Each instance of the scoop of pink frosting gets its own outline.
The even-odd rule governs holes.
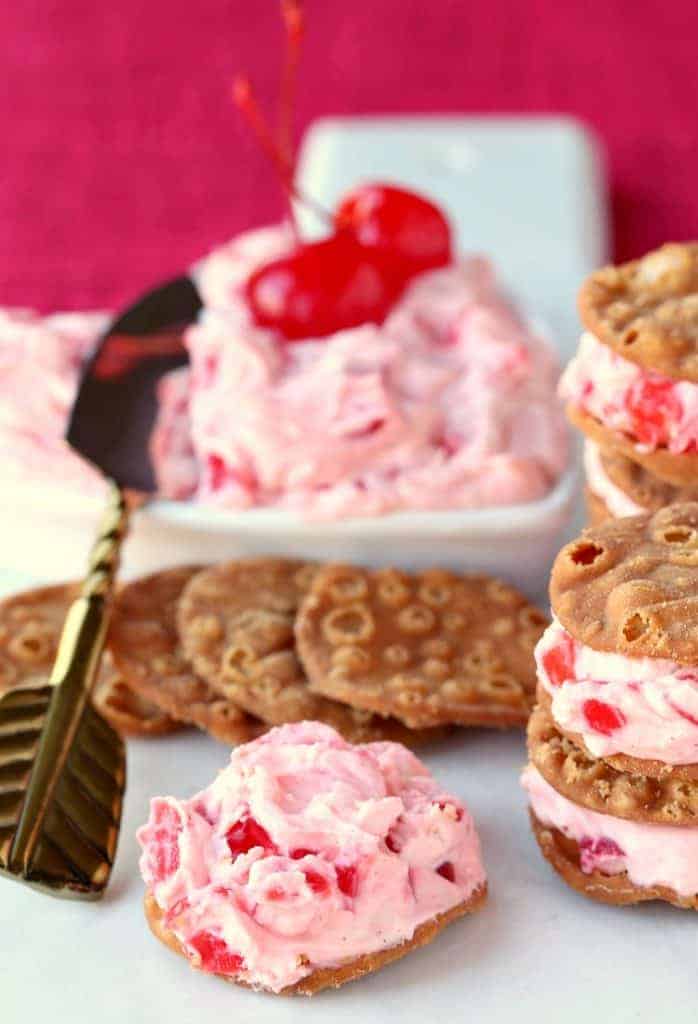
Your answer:
[[[73,485],[82,490],[97,491],[103,486],[100,476],[69,449],[63,438],[82,366],[109,321],[105,313],[64,313],[43,317],[34,311],[19,309],[0,309],[0,479],[40,481],[44,484]]]
[[[640,449],[648,451],[663,447],[676,454],[698,450],[698,384],[688,381],[669,378],[624,359],[586,331],[581,338],[577,353],[565,370],[560,381],[559,394],[567,401],[593,416],[610,429],[628,435]]]
[[[585,874],[597,871],[610,876],[626,871],[631,882],[640,887],[667,886],[683,897],[698,894],[698,828],[639,823],[591,811],[572,802],[557,792],[533,766],[529,765],[522,775],[522,785],[528,794],[530,806],[543,825],[553,827],[578,843],[580,848],[580,867]]]
[[[209,257],[197,270],[197,281],[207,309],[186,337],[192,364],[190,409],[194,447],[201,465],[200,499],[235,508],[263,505],[289,506],[307,517],[328,519],[406,509],[473,507],[526,502],[543,496],[551,487],[567,463],[567,435],[555,396],[557,366],[549,347],[519,320],[499,294],[490,265],[478,257],[417,277],[382,325],[367,325],[323,338],[286,345],[275,333],[255,326],[241,290],[246,277],[260,264],[289,250],[292,238],[284,227],[249,233]]]
[[[140,866],[144,881],[193,964],[206,971],[231,975],[253,986],[278,992],[321,967],[331,967],[409,940],[421,923],[458,905],[486,883],[478,839],[470,814],[456,798],[442,791],[422,763],[401,745],[390,743],[349,745],[332,729],[314,721],[280,727],[233,751],[229,764],[207,789],[186,801],[168,797],[153,799],[149,821],[137,834],[143,850]]]
[[[535,651],[538,678],[552,700],[552,717],[564,729],[581,735],[587,748],[594,756],[602,757],[620,753],[643,759],[659,760],[672,765],[698,763],[698,670],[663,659],[626,657],[620,654],[598,651],[578,642],[554,619],[537,644]]]

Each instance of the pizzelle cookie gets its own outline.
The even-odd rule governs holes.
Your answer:
[[[613,485],[617,487],[645,512],[655,512],[668,505],[673,504],[698,501],[698,483],[681,486],[672,485],[650,473],[634,459],[629,458],[614,450],[610,449],[600,452],[600,459],[604,472]]]
[[[147,737],[167,734],[179,730],[182,726],[158,707],[141,697],[127,686],[121,674],[115,666],[110,651],[104,651],[101,669],[92,696],[92,704],[108,722],[123,736],[138,736]]]
[[[536,684],[531,651],[548,620],[512,587],[485,577],[463,577],[437,569],[412,575],[394,570],[369,571],[350,566],[334,565],[321,570],[299,612],[296,627],[298,649],[313,691],[383,715],[393,715],[414,729],[449,723],[468,725],[509,726],[526,724]]]
[[[319,568],[314,564],[279,558],[259,558],[231,562],[205,569],[194,576],[183,591],[178,608],[179,630],[185,652],[195,669],[217,691],[242,708],[273,725],[305,720],[316,720],[332,726],[351,742],[390,740],[414,745],[435,738],[433,731],[409,731],[400,723],[319,696],[311,691],[296,652],[293,626],[297,610]]]
[[[53,665],[68,608],[79,594],[79,584],[69,583],[37,588],[13,595],[0,602],[0,694],[13,686],[36,687],[46,685]],[[155,707],[129,693],[115,669],[109,655],[106,651],[92,697],[94,707],[120,732],[127,735],[156,735],[175,731],[177,724]]]
[[[695,626],[698,614],[698,502],[669,506],[652,515],[613,520],[585,529],[581,537],[562,548],[553,565],[550,588],[551,600],[556,616],[575,639],[597,650],[619,653],[635,658],[643,657],[667,659],[690,666],[698,665],[698,633]]]
[[[550,785],[569,800],[590,810],[639,822],[698,827],[698,779],[688,781],[670,771],[657,778],[614,769],[607,761],[593,757],[560,732],[546,707],[538,706],[533,712],[529,721],[527,735],[530,761]]]
[[[571,423],[579,429],[585,436],[604,449],[610,450],[636,462],[651,475],[679,489],[690,488],[698,478],[698,453],[691,451],[675,454],[664,447],[652,448],[641,447],[630,437],[619,431],[613,430],[604,424],[596,417],[576,404],[571,403],[566,406],[566,414]]]
[[[198,969],[254,989],[280,994],[309,994],[345,983],[377,969],[433,939],[448,923],[483,904],[488,889],[477,834],[467,807],[440,787],[421,762],[400,743],[349,744],[334,730],[316,721],[276,727],[259,739],[232,751],[230,762],[208,787],[190,799],[154,798],[148,823],[137,832],[143,850],[139,865],[146,885],[145,915],[154,934]]]
[[[663,246],[640,259],[617,266],[607,266],[592,274],[583,284],[579,294],[579,309],[582,322],[598,338],[624,358],[673,378],[698,382],[698,243],[672,243]]]
[[[199,570],[197,565],[162,571],[130,583],[122,588],[117,599],[109,631],[109,644],[114,660],[130,689],[178,721],[196,725],[221,741],[232,744],[245,742],[260,734],[265,729],[261,722],[245,713],[230,700],[217,694],[205,681],[197,676],[185,658],[176,628],[176,608],[182,591]]]

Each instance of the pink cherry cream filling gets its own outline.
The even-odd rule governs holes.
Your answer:
[[[568,365],[560,380],[559,391],[563,399],[594,417],[610,429],[626,435],[642,450],[649,452],[663,447],[676,454],[698,451],[698,383],[669,378],[624,359],[588,332],[582,335],[576,356]]]
[[[559,794],[530,764],[523,772],[522,784],[527,793],[531,809],[542,825],[556,829],[579,844],[579,866],[586,875],[595,872],[611,876],[626,871],[630,881],[640,887],[666,886],[685,898],[698,893],[698,828],[639,823],[592,811],[578,805]]]
[[[279,992],[320,968],[332,967],[410,940],[419,925],[467,900],[486,884],[479,843],[471,815],[456,798],[443,792],[421,762],[399,744],[380,743],[352,746],[326,725],[306,722],[280,727],[232,752],[230,762],[209,787],[186,801],[168,797],[152,799],[149,821],[137,832],[142,851],[140,866],[144,881],[193,966],[205,971],[233,977],[254,987]]]
[[[671,765],[698,763],[698,668],[678,664],[665,659],[627,657],[619,654],[595,650],[576,641],[555,618],[538,642],[535,654],[539,681],[551,698],[553,716],[558,725],[567,732],[580,734],[593,756],[602,757],[620,753],[643,759],[659,760]]]

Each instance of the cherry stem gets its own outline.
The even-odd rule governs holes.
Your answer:
[[[293,134],[297,76],[300,52],[305,30],[303,11],[299,0],[281,0],[281,12],[286,34],[285,57],[281,89],[279,127],[279,147],[291,167],[294,162],[294,143]]]
[[[277,170],[287,197],[291,221],[297,234],[298,230],[292,200],[295,199],[310,209],[324,221],[334,226],[334,219],[331,213],[299,190],[294,181],[294,169],[293,164],[272,137],[268,125],[257,100],[249,78],[240,74],[235,80],[233,87],[233,100],[245,118],[263,150]]]

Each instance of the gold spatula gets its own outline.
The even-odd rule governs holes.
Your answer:
[[[119,832],[125,777],[125,752],[121,738],[90,705],[89,696],[99,668],[122,541],[127,531],[129,504],[140,504],[156,487],[148,453],[148,439],[156,411],[155,387],[161,374],[187,361],[181,339],[182,327],[195,319],[202,305],[192,282],[184,276],[149,293],[113,323],[82,377],[66,440],[104,473],[109,483],[108,505],[89,559],[88,573],[79,596],[68,612],[48,685],[10,689],[0,699],[0,872],[54,895],[92,899],[100,897],[109,880]]]

